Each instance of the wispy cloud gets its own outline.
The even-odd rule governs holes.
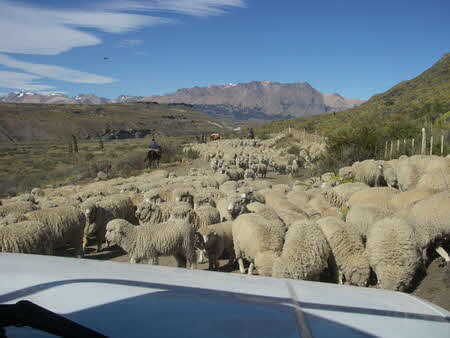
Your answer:
[[[245,3],[244,0],[149,0],[145,1],[133,0],[127,0],[123,1],[117,1],[112,4],[113,8],[143,11],[166,12],[174,12],[187,15],[200,16],[220,15],[226,13],[225,7],[245,7]]]
[[[144,42],[143,40],[135,39],[124,39],[126,40],[121,40],[117,45],[117,47],[122,48],[132,48],[140,45]]]
[[[14,2],[10,0],[0,0],[0,52],[22,54],[56,55],[68,51],[73,48],[91,46],[102,43],[101,39],[96,35],[95,30],[101,31],[113,34],[120,34],[138,30],[144,27],[173,23],[175,20],[165,17],[163,13],[175,13],[196,16],[220,15],[226,13],[226,7],[245,7],[244,0],[116,0],[102,1],[83,8],[51,8],[25,2]],[[34,75],[7,71],[1,71],[0,87],[9,88],[18,88],[35,91],[53,89],[54,87],[48,85],[34,83],[38,79],[48,78],[77,83],[89,83],[102,84],[116,81],[116,79],[57,66],[24,62],[0,53],[0,64],[13,69],[19,69]],[[141,44],[142,40],[122,40],[119,47],[134,47]],[[94,30],[86,31],[86,27]]]
[[[48,85],[35,83],[36,80],[40,80],[41,77],[29,74],[23,73],[14,72],[6,71],[0,71],[0,87],[14,89],[20,89],[32,91],[37,91],[54,89],[54,87]]]
[[[46,77],[47,78],[65,81],[75,83],[80,83],[103,84],[118,81],[112,78],[90,73],[82,72],[63,67],[41,64],[37,64],[21,61],[0,53],[0,64],[13,69],[18,69],[37,75],[42,78]]]

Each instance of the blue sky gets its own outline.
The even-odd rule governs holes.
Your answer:
[[[346,97],[367,99],[373,95],[384,91],[401,81],[413,78],[429,67],[450,50],[450,0],[309,1],[291,0],[113,0],[104,1],[84,0],[71,1],[55,0],[0,0],[0,94],[20,89],[37,92],[64,92],[70,95],[89,92],[111,98],[121,94],[138,95],[162,94],[181,88],[263,80],[286,82],[307,82],[320,91],[330,93],[336,92]]]

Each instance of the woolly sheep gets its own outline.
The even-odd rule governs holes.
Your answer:
[[[88,238],[95,237],[97,248],[97,252],[101,250],[103,241],[105,241],[106,225],[109,221],[118,218],[125,219],[133,223],[138,223],[135,214],[136,207],[132,204],[131,200],[128,196],[120,194],[116,195],[112,195],[104,198],[94,198],[86,200],[81,206],[81,210],[85,213],[87,222],[84,235],[83,243],[83,247],[86,247]]]
[[[71,247],[75,249],[75,253],[77,257],[82,257],[84,254],[83,239],[83,235],[86,223],[86,218],[84,213],[76,207],[56,207],[54,208],[38,210],[30,212],[25,215],[28,220],[38,222],[44,225],[55,248],[61,247],[69,243]]]
[[[6,216],[2,218],[0,218],[0,227],[16,223],[22,222],[27,220],[24,214],[18,213],[11,213]]]
[[[333,205],[336,207],[341,208],[345,206],[352,195],[356,192],[369,189],[369,186],[364,183],[357,182],[355,183],[348,183],[342,184],[330,189],[325,190],[324,195],[325,199],[329,201]]]
[[[382,219],[373,225],[367,237],[367,250],[369,262],[377,277],[378,285],[382,288],[391,290],[406,291],[408,290],[414,278],[422,266],[422,258],[417,241],[417,235],[413,227],[404,220],[396,217]]]
[[[258,175],[262,178],[265,178],[267,174],[267,165],[261,163],[256,165],[256,175]]]
[[[287,232],[281,255],[273,262],[273,277],[307,280],[319,280],[321,275],[328,267],[328,261],[331,254],[331,250],[324,234],[314,221],[307,220],[302,220],[292,225]]]
[[[258,274],[269,276],[272,274],[272,267],[273,261],[280,255],[283,245],[283,241],[285,233],[284,229],[270,224],[270,222],[260,215],[254,214],[245,214],[238,217],[232,224],[232,229],[233,241],[236,258],[239,263],[239,268],[241,273],[245,273],[243,259],[249,260],[250,264],[248,274],[252,274],[254,266],[258,269]]]
[[[16,224],[0,227],[0,252],[19,253],[32,254],[49,255],[53,255],[53,241],[46,227],[41,223],[34,221],[25,221]]]
[[[370,274],[370,268],[368,258],[366,254],[365,249],[360,239],[352,233],[346,231],[346,223],[340,219],[335,217],[324,217],[316,221],[318,225],[324,233],[330,247],[338,275],[338,280],[340,284],[344,284],[362,286],[367,286]]]
[[[220,222],[228,221],[232,221],[241,214],[248,213],[248,209],[246,208],[247,196],[244,194],[240,195],[234,194],[222,199],[217,202],[217,208],[220,214]]]
[[[389,187],[377,187],[371,188],[365,190],[359,191],[351,195],[347,203],[348,207],[352,207],[356,205],[371,205],[386,209],[390,208],[390,201],[399,191],[393,188]]]
[[[4,204],[0,206],[0,217],[4,217],[8,215],[13,213],[24,214],[34,210],[37,210],[38,208],[34,203],[28,202],[16,201],[18,202],[6,202],[8,203],[3,202]]]
[[[415,203],[430,196],[435,193],[431,190],[412,190],[398,193],[393,196],[389,203],[390,209],[395,210],[399,210],[410,207]]]
[[[245,169],[244,175],[244,179],[255,179],[256,175],[254,170],[252,169]]]
[[[185,220],[179,219],[172,219],[162,223],[157,224],[136,226],[123,219],[116,219],[108,222],[106,228],[106,238],[109,243],[118,245],[130,255],[130,263],[147,263],[157,265],[159,264],[158,258],[161,256],[174,256],[177,262],[177,267],[186,267],[186,262],[194,269],[196,265],[196,257],[194,245],[194,234],[193,230]]]
[[[403,209],[397,213],[397,216],[405,220],[415,229],[417,236],[417,241],[419,246],[423,251],[424,260],[428,261],[432,250],[437,248],[442,245],[442,242],[447,242],[450,237],[450,191],[445,191],[431,196],[415,203],[412,207]]]
[[[356,205],[350,208],[346,216],[346,223],[348,227],[349,231],[353,233],[360,238],[363,244],[365,245],[367,240],[367,235],[373,225],[378,221],[391,215],[392,215],[393,211],[388,209],[383,208],[373,205]]]
[[[204,249],[209,262],[209,270],[216,270],[220,267],[218,259],[222,256],[224,252],[228,254],[229,259],[229,263],[233,262],[235,254],[234,253],[232,229],[232,221],[227,221],[229,222],[225,222],[206,226],[202,226],[198,231],[198,233],[202,238],[204,245]]]
[[[209,205],[213,207],[216,207],[216,202],[221,199],[226,197],[226,194],[222,191],[216,188],[210,187],[206,187],[208,188],[204,188],[196,190],[194,194],[194,208],[197,208],[203,205]]]
[[[159,204],[154,203],[144,200],[138,205],[136,209],[135,216],[139,222],[139,224],[156,224],[167,221],[172,215],[177,207],[181,206],[184,213],[183,217],[191,216],[190,220],[193,221],[192,207],[189,203],[183,202],[178,202],[172,201],[166,202]]]
[[[203,206],[199,207],[194,210],[195,218],[195,226],[194,230],[196,231],[201,227],[213,224],[220,223],[220,215],[219,211],[215,208],[210,206]]]

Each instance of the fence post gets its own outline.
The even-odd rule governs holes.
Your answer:
[[[393,155],[394,142],[395,141],[391,140],[390,155],[390,157],[388,158],[392,159]]]
[[[444,134],[442,131],[441,136],[441,156],[444,156],[443,152],[444,150]]]
[[[404,148],[403,151],[406,156],[407,154],[407,143],[406,139],[404,139],[403,144],[404,144]]]
[[[415,155],[415,140],[413,137],[411,140],[411,148],[412,146],[411,153],[413,155]]]
[[[401,155],[400,154],[400,139],[398,139],[397,142],[397,156]]]
[[[422,141],[421,154],[424,155],[425,155],[426,151],[426,133],[425,128],[422,128]]]
[[[385,151],[384,158],[387,159],[388,157],[388,141],[386,141],[385,144]]]
[[[430,138],[430,155],[434,154],[433,153],[433,135],[431,135]]]

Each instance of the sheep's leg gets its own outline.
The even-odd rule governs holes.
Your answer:
[[[243,262],[243,259],[241,258],[238,259],[240,273],[243,274],[245,274],[245,270]]]
[[[102,236],[99,234],[97,234],[96,238],[97,244],[97,248],[96,252],[100,252],[102,248]]]
[[[250,275],[252,275],[253,274],[254,264],[252,261],[249,266],[248,273]]]
[[[185,258],[178,254],[174,255],[175,258],[177,263],[177,267],[186,268],[186,265],[187,263]]]
[[[82,246],[84,252],[87,245],[88,240],[87,237],[83,237],[83,239]]]
[[[447,263],[450,262],[450,258],[447,252],[440,246],[441,247],[439,247],[434,250],[443,258],[444,258]]]
[[[339,271],[338,274],[338,284],[342,285],[344,284],[343,279],[343,277],[341,271]]]

